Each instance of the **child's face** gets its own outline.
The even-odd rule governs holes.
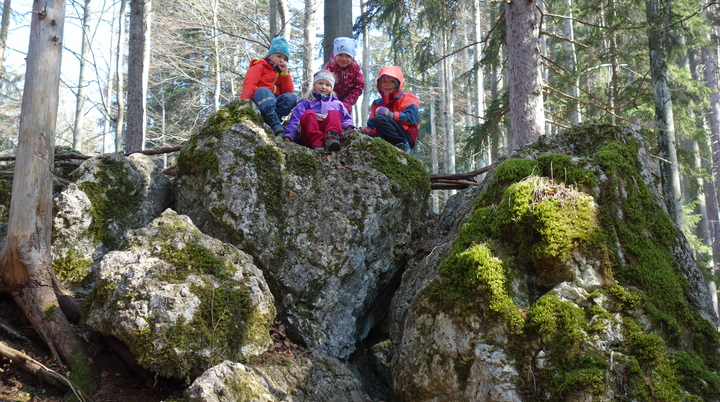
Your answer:
[[[319,80],[314,83],[313,90],[321,94],[327,95],[331,94],[333,89],[331,83],[325,80]]]
[[[380,90],[384,93],[391,93],[396,91],[397,89],[395,82],[391,77],[384,75],[383,75],[380,80]]]
[[[279,53],[275,53],[270,55],[269,54],[268,59],[269,59],[279,67],[282,69],[287,67],[288,62],[288,58],[286,55]]]
[[[344,68],[351,64],[353,60],[353,58],[346,54],[342,53],[337,55],[336,55],[334,59],[336,64],[337,64],[342,68]]]

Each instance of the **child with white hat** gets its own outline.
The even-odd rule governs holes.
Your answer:
[[[360,66],[355,59],[357,44],[354,39],[347,37],[339,37],[334,39],[334,51],[324,69],[333,72],[337,78],[334,88],[335,92],[347,110],[351,115],[353,105],[357,102],[358,98],[362,93],[364,88],[364,78],[362,74]]]

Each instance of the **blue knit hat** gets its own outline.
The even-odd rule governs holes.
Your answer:
[[[276,53],[282,54],[290,58],[290,48],[289,44],[284,37],[280,36],[272,39],[270,45],[268,52],[268,56],[274,54],[278,54]]]

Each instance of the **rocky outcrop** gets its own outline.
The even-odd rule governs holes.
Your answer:
[[[264,273],[277,299],[286,326],[309,347],[322,350],[337,358],[346,359],[373,324],[370,306],[398,271],[398,262],[403,258],[416,232],[423,226],[430,185],[425,169],[418,161],[381,140],[346,132],[341,152],[321,154],[301,145],[280,141],[249,121],[233,124],[228,128],[222,119],[209,122],[209,126],[218,125],[221,129],[213,131],[207,128],[189,142],[178,158],[177,195],[177,211],[189,216],[202,231],[232,244],[252,255]],[[233,115],[238,116],[253,105],[232,105]]]
[[[127,248],[106,254],[100,265],[99,276],[88,303],[86,323],[92,328],[106,335],[112,335],[128,345],[142,367],[166,377],[193,379],[212,366],[225,360],[242,361],[266,352],[272,345],[268,330],[276,314],[273,298],[262,275],[249,256],[229,245],[202,234],[188,218],[169,210],[145,228],[130,231],[126,236]]]
[[[149,157],[141,154],[133,154],[127,157],[116,154],[86,160],[71,175],[74,181],[54,199],[54,210],[52,248],[55,274],[68,288],[81,294],[87,294],[95,277],[94,273],[102,257],[109,251],[117,249],[126,231],[144,226],[157,217],[172,203],[171,180],[157,168]]]
[[[527,147],[497,165],[478,189],[465,191],[449,202],[425,247],[428,252],[411,260],[392,304],[391,331],[395,352],[392,366],[396,401],[519,401],[536,400],[599,401],[656,399],[717,401],[718,338],[716,321],[696,263],[678,250],[687,250],[685,239],[672,224],[659,201],[656,171],[640,135],[618,127],[587,125]]]

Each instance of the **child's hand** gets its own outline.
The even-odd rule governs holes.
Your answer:
[[[291,139],[288,137],[283,137],[283,141],[287,142],[291,142]]]
[[[393,114],[388,108],[384,107],[378,107],[376,111],[376,115],[383,115],[388,117],[392,117],[393,115]]]

